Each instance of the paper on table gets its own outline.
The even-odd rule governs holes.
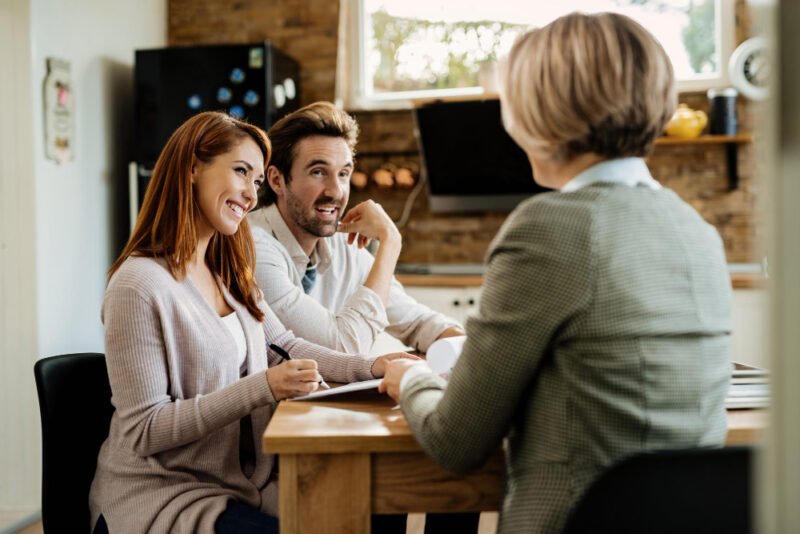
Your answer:
[[[450,371],[459,357],[467,336],[455,336],[438,340],[431,344],[426,355],[428,364],[435,373],[448,377]],[[304,400],[309,400],[356,391],[377,388],[382,379],[371,380],[356,382],[325,390],[321,389],[307,395],[286,399],[291,401]]]
[[[290,401],[302,400],[306,400],[335,395],[356,391],[377,388],[382,380],[382,378],[370,380],[350,383],[342,386],[334,387],[330,389],[320,389],[307,395],[286,399]]]
[[[430,345],[427,352],[427,362],[434,373],[447,377],[455,363],[459,357],[468,336],[456,336],[439,339]]]

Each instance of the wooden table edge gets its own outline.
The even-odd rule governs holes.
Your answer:
[[[388,437],[380,435],[370,436],[336,436],[326,435],[295,437],[270,433],[269,424],[262,438],[262,451],[271,454],[326,454],[386,452],[418,452],[423,451],[412,434]],[[725,446],[754,444],[759,441],[768,422],[768,409],[763,409],[726,410],[728,429],[725,441]]]
[[[403,437],[396,437],[388,440],[383,436],[366,437],[362,436],[322,436],[297,438],[295,437],[271,436],[265,433],[262,440],[262,449],[265,453],[274,454],[328,454],[351,453],[392,452],[422,452],[421,448],[413,436]],[[354,439],[358,439],[358,443],[353,443]]]

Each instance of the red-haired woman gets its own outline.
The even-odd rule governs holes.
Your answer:
[[[125,249],[111,269],[103,304],[106,358],[115,409],[108,437],[102,447],[89,499],[94,532],[277,532],[277,479],[273,456],[261,453],[257,445],[278,400],[314,391],[322,377],[343,383],[383,376],[386,360],[408,355],[399,353],[373,358],[336,352],[294,337],[264,304],[252,274],[254,251],[245,215],[255,204],[272,148],[263,130],[220,113],[206,112],[189,119],[170,138],[156,164],[135,229]],[[285,348],[296,358],[286,362],[265,346],[267,341]]]

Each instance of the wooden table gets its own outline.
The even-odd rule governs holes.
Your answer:
[[[412,435],[401,412],[390,398],[371,390],[311,401],[281,402],[262,437],[265,452],[279,454],[280,533],[370,533],[370,513],[454,512],[498,510],[502,486],[503,462],[499,451],[480,469],[468,475],[459,476],[440,468],[422,452]],[[731,445],[753,443],[766,423],[766,413],[758,410],[729,411],[729,431],[727,443]]]

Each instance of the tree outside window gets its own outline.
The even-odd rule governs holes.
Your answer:
[[[515,39],[529,28],[544,25],[564,14],[574,11],[590,12],[609,11],[620,12],[632,17],[652,32],[665,48],[671,59],[679,80],[718,76],[722,62],[718,23],[719,0],[560,0],[544,7],[540,2],[500,0],[489,2],[473,0],[361,0],[365,31],[364,54],[367,93],[378,94],[475,87],[480,85],[479,76],[484,65],[491,65],[509,50]]]

